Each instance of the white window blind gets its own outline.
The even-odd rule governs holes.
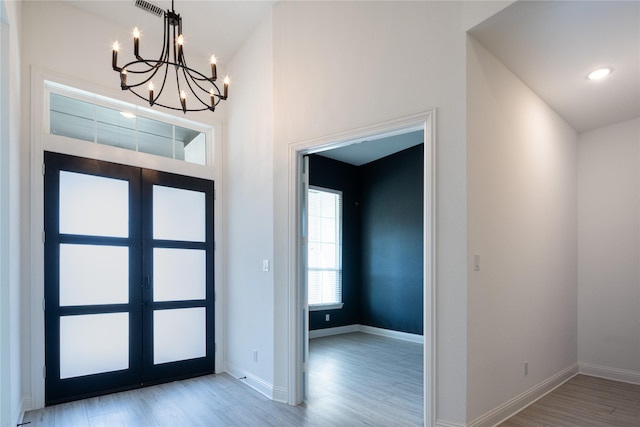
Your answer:
[[[314,187],[310,187],[308,191],[308,257],[307,261],[308,271],[308,305],[336,304],[342,302],[342,264],[341,260],[342,192]]]

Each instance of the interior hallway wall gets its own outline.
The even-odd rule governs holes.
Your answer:
[[[577,352],[577,134],[571,127],[490,53],[473,39],[469,37],[467,69],[467,145],[468,291],[468,341],[467,418],[471,422],[552,377],[576,366]],[[480,255],[479,270],[474,270],[474,254]],[[524,361],[528,361],[528,375],[524,369]]]
[[[224,149],[224,185],[225,215],[224,221],[226,254],[226,361],[228,372],[238,376],[247,376],[247,381],[261,392],[279,400],[287,400],[274,387],[274,346],[273,221],[273,117],[272,22],[270,16],[261,23],[232,60],[229,71],[233,78],[232,87],[233,98],[229,102],[229,117]],[[263,271],[263,259],[270,263],[269,271]],[[254,350],[258,352],[254,361]]]
[[[22,218],[21,203],[22,189],[20,159],[22,154],[21,145],[21,110],[22,98],[20,92],[21,75],[20,71],[21,51],[21,29],[22,3],[2,1],[0,5],[0,17],[2,21],[0,39],[2,48],[0,62],[0,93],[1,99],[0,112],[1,116],[0,145],[0,185],[1,189],[0,214],[0,235],[1,243],[0,254],[2,258],[0,264],[0,427],[16,426],[24,408],[22,373],[24,368],[21,330],[22,324],[22,316],[21,301],[23,297],[21,282],[21,229],[24,225]]]
[[[578,206],[578,358],[582,369],[589,373],[640,383],[640,160],[640,118],[579,134]]]
[[[466,418],[466,311],[467,273],[463,267],[466,263],[466,222],[465,43],[469,12],[461,2],[319,2],[282,2],[274,4],[274,209],[275,253],[283,255],[275,260],[275,372],[276,384],[286,386],[289,378],[288,331],[290,319],[288,314],[289,230],[289,202],[293,189],[289,189],[288,172],[295,165],[289,154],[289,144],[367,126],[437,108],[437,260],[438,311],[437,374],[438,381],[437,416],[447,422],[464,423]]]

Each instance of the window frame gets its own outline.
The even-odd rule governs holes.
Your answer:
[[[309,267],[308,252],[306,263],[307,297],[307,303],[309,311],[335,310],[340,309],[344,306],[343,291],[343,281],[342,274],[343,270],[342,259],[343,228],[343,191],[314,185],[309,185],[307,192],[307,200],[309,200],[309,195],[311,191],[316,191],[334,194],[338,196],[338,216],[337,220],[338,226],[336,257],[338,266],[335,270],[338,272],[338,282],[340,301],[324,303],[314,304],[309,303],[310,288],[309,281],[309,273],[312,269]],[[307,245],[309,242],[310,230],[307,230]],[[307,217],[310,217],[310,211],[307,207]],[[307,227],[310,227],[310,221],[307,221]],[[323,269],[313,269],[316,270],[325,270]]]

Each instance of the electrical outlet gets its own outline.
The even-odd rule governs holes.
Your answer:
[[[330,314],[326,314],[325,317],[325,321],[330,321]]]
[[[528,361],[524,361],[524,375],[527,376],[528,374]]]

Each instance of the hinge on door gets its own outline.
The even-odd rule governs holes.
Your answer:
[[[213,197],[214,201],[217,200],[217,193],[215,188],[214,187],[213,193]]]
[[[46,366],[43,366],[43,378],[47,379],[46,378]]]
[[[42,174],[44,177],[46,168],[45,166],[45,163],[43,163],[42,166]]]
[[[46,301],[43,297],[42,302],[42,310],[45,311],[46,311]]]
[[[217,352],[217,343],[214,343],[214,353]]]
[[[42,243],[46,243],[46,234],[44,230],[42,232]]]

